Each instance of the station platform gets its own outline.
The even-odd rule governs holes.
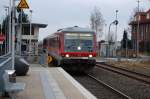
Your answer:
[[[32,64],[30,68],[30,70],[27,75],[28,76],[20,76],[16,78],[17,82],[23,82],[27,85],[26,86],[25,90],[17,94],[17,95],[16,99],[96,99],[96,97],[92,95],[92,94],[76,81],[67,73],[61,68],[56,68],[42,67],[41,65],[37,64]]]

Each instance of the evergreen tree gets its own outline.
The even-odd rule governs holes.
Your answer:
[[[124,30],[123,38],[121,42],[122,49],[123,47],[124,49],[127,48],[131,49],[132,47],[131,39],[130,41],[128,38],[128,34],[126,30]]]

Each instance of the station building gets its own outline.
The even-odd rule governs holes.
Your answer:
[[[23,23],[22,26],[22,32],[20,32],[20,26],[17,26],[17,31],[16,40],[17,38],[16,45],[16,50],[18,49],[19,51],[20,42],[19,42],[20,40],[18,39],[21,39],[21,54],[29,55],[27,54],[37,55],[38,53],[38,47],[37,49],[38,45],[39,29],[42,28],[46,28],[47,26],[47,24],[32,23],[30,27],[30,25],[30,23]],[[31,30],[31,34],[30,32],[30,28],[31,27],[32,27]],[[19,34],[22,33],[21,35]]]
[[[135,14],[134,19],[135,20],[133,20],[128,24],[131,25],[132,30],[131,33],[132,35],[131,36],[133,48],[134,49],[136,50],[137,46],[137,39],[139,43],[138,42],[139,47],[139,51],[142,52],[150,52],[150,9],[146,12],[139,12]],[[139,25],[139,31],[137,35],[137,33],[138,23]]]
[[[116,51],[120,49],[121,45],[120,41],[115,42],[111,42],[111,43],[107,41],[101,40],[103,41],[98,42],[98,44],[97,48],[101,49],[99,51],[99,56],[104,57],[117,57],[117,55]]]

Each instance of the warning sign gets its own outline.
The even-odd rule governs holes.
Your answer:
[[[21,0],[17,7],[21,9],[29,9],[29,7],[26,1],[27,0]]]

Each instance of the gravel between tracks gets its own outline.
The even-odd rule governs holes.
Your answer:
[[[111,90],[107,88],[95,81],[91,78],[86,76],[73,76],[78,82],[79,80],[79,84],[80,83],[92,93],[99,99],[124,99],[122,97],[115,93]]]
[[[123,76],[113,72],[108,71],[103,69],[98,69],[96,66],[91,73],[93,75],[106,83],[115,88],[119,90],[128,95],[134,99],[150,99],[150,85],[145,84],[133,79]]]

